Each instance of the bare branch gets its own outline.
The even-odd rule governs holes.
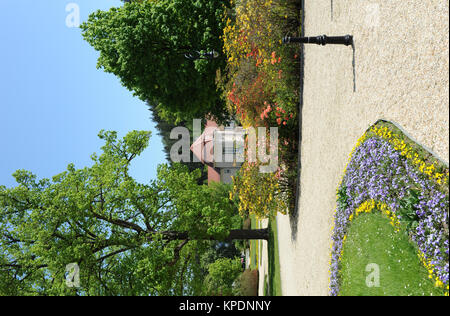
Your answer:
[[[108,254],[98,259],[97,261],[101,262],[110,257],[112,257],[119,254],[129,250],[133,248],[134,247],[126,247],[128,248],[123,248],[121,249]]]
[[[187,238],[186,240],[185,240],[175,248],[174,253],[174,258],[169,264],[169,266],[172,266],[176,264],[180,257],[180,253],[182,249],[189,241]]]

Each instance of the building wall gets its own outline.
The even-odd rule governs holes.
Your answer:
[[[212,182],[220,182],[221,180],[221,175],[219,169],[214,168],[210,166],[208,166],[208,184]]]
[[[222,183],[232,183],[232,179],[231,177],[236,175],[239,169],[240,168],[221,168],[220,171],[220,179]]]

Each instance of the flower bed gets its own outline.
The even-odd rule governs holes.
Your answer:
[[[298,33],[300,24],[300,0],[241,0],[239,1],[231,1],[234,11],[225,17],[226,26],[224,30],[224,52],[227,57],[227,65],[226,74],[218,75],[218,82],[224,93],[224,97],[227,102],[229,111],[239,119],[244,127],[269,126],[295,126],[299,96],[299,55],[298,48],[294,45],[283,45],[281,40],[286,33]]]
[[[358,214],[375,210],[379,210],[391,219],[391,223],[400,231],[408,233],[410,239],[417,247],[419,257],[437,287],[445,289],[447,296],[449,287],[449,233],[448,229],[449,219],[449,200],[448,187],[449,169],[404,136],[395,126],[382,122],[371,127],[360,139],[351,154],[342,181],[337,190],[337,207],[335,215],[335,223],[332,234],[332,243],[330,267],[330,295],[338,295],[340,283],[340,261],[347,236],[348,228],[352,221]]]
[[[222,91],[229,113],[245,128],[268,127],[278,127],[279,139],[278,160],[281,166],[275,175],[255,175],[252,165],[246,165],[247,169],[240,173],[234,182],[235,191],[239,191],[241,209],[261,217],[268,216],[272,205],[278,205],[275,211],[284,208],[282,196],[287,196],[288,204],[293,207],[296,188],[297,172],[298,134],[298,114],[300,74],[300,57],[298,45],[282,45],[282,38],[287,34],[298,35],[300,28],[300,0],[231,0],[231,8],[223,19],[226,25],[223,33],[224,51],[227,58],[227,65],[225,72],[217,74],[217,84]],[[268,190],[280,191],[275,181],[287,181],[288,185],[281,183],[280,186],[290,187],[291,191],[280,194],[268,194]]]

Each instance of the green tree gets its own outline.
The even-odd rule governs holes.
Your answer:
[[[201,254],[199,262],[203,271],[205,277],[208,273],[209,265],[222,258],[226,258],[233,259],[241,255],[240,251],[235,247],[234,243],[230,242],[212,241],[207,249]]]
[[[168,122],[159,116],[154,106],[148,104],[151,114],[151,120],[155,122],[155,126],[161,139],[166,157],[167,160],[170,161],[170,151],[172,147],[175,143],[179,141],[178,139],[171,139],[170,136],[171,133],[174,128],[182,126],[188,128],[192,134],[193,133],[192,126],[192,122],[181,121],[177,124]],[[190,152],[190,162],[180,162],[184,165],[188,167],[189,171],[193,171],[196,169],[200,169],[202,173],[202,176],[199,180],[199,184],[204,183],[207,179],[207,171],[204,164],[200,162],[193,162],[194,156],[193,152]]]
[[[222,51],[223,43],[220,37],[224,26],[222,19],[228,1],[218,0],[205,1],[201,0],[159,0],[125,3],[122,7],[113,8],[108,11],[98,11],[90,15],[87,21],[81,25],[84,39],[100,53],[97,66],[107,72],[119,77],[123,85],[143,100],[156,104],[159,115],[169,121],[189,120],[191,118],[202,118],[208,114],[221,118],[225,115],[224,104],[216,88],[215,79],[217,69],[225,68],[225,60],[223,56],[214,60],[187,60],[184,55],[192,51]]]
[[[209,273],[205,280],[205,286],[206,294],[210,295],[214,295],[229,296],[233,295],[233,284],[238,277],[242,272],[242,267],[239,258],[229,259],[231,258],[219,258],[213,263],[209,265]]]
[[[130,164],[148,145],[150,133],[141,131],[130,132],[122,139],[118,139],[116,132],[102,132],[98,136],[105,141],[101,155],[92,154],[93,166],[78,169],[72,164],[63,172],[50,179],[37,180],[36,176],[27,171],[20,170],[13,174],[19,186],[12,188],[0,187],[0,294],[13,295],[71,295],[177,295],[201,293],[203,279],[198,279],[202,273],[198,263],[199,256],[211,240],[257,239],[268,238],[268,230],[232,230],[236,213],[236,203],[230,201],[223,187],[198,185],[199,171],[189,172],[186,167],[179,164],[159,166],[157,179],[147,184],[137,183],[128,173]],[[81,288],[70,288],[66,286],[66,265],[76,263],[80,269]]]

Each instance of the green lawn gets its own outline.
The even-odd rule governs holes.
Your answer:
[[[259,248],[259,241],[257,240],[250,240],[249,245],[250,243],[250,268],[253,270],[258,269]],[[255,229],[259,228],[258,226],[258,222],[255,216],[251,215],[253,216],[250,216],[251,222],[251,229]]]
[[[276,219],[271,220],[269,222],[269,227],[270,235],[268,245],[268,268],[269,272],[268,277],[268,282],[267,295],[265,291],[266,296],[282,296],[280,270],[279,252],[278,247],[277,230]]]
[[[379,213],[360,215],[354,220],[349,229],[348,238],[344,246],[344,251],[342,259],[342,281],[340,295],[345,296],[416,296],[443,295],[444,291],[435,287],[426,270],[419,261],[415,247],[410,241],[406,233],[401,231],[397,234],[386,218]],[[375,270],[368,264],[376,264],[379,268],[379,286],[368,286],[365,280],[375,281],[374,274]]]

